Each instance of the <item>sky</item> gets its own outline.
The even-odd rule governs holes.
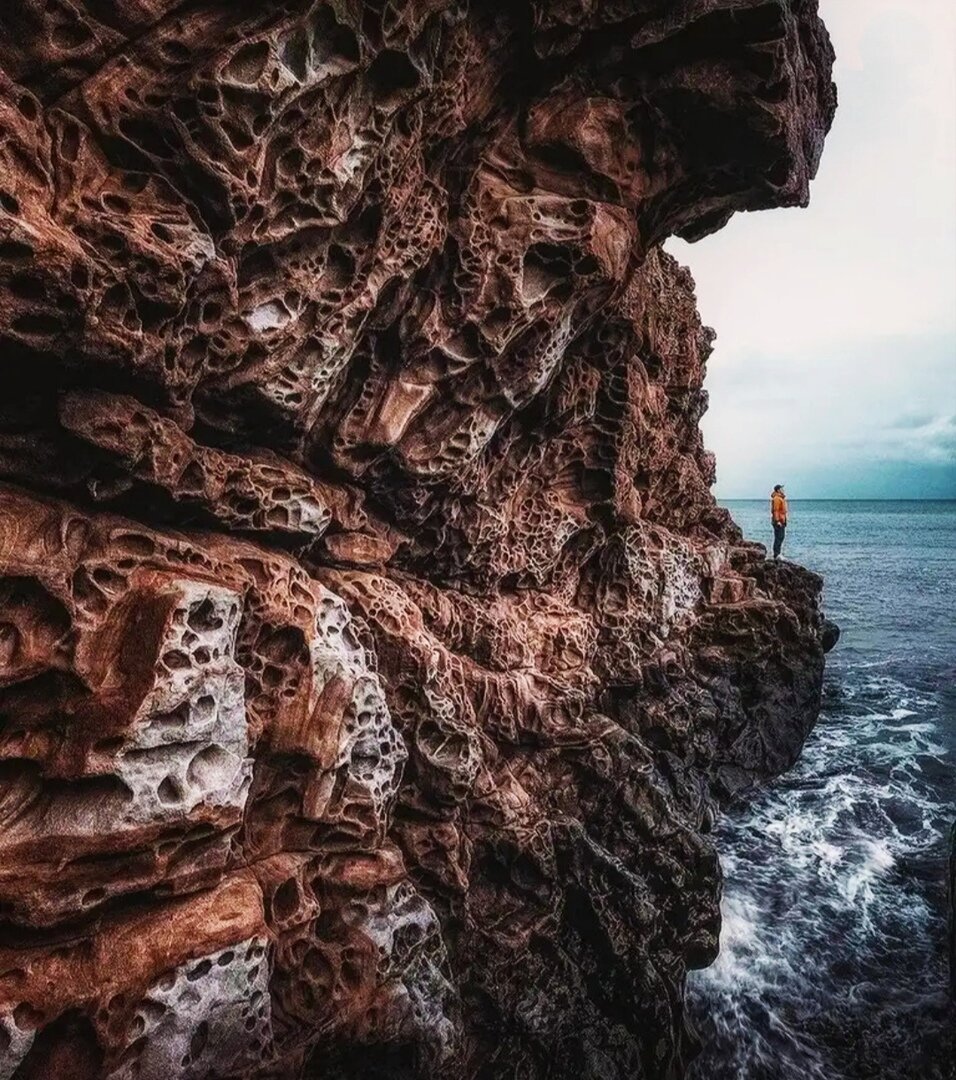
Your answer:
[[[834,40],[839,105],[808,208],[737,214],[721,232],[692,245],[672,238],[666,248],[693,271],[703,320],[717,330],[716,348],[707,368],[711,407],[702,424],[707,446],[717,454],[718,498],[765,497],[774,483],[784,483],[790,498],[956,498],[956,4],[951,0],[820,0],[820,10]]]

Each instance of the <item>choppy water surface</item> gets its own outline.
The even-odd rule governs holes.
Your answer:
[[[952,1080],[956,1075],[956,1013],[947,999],[946,884],[949,832],[956,813],[956,503],[852,503],[793,502],[785,555],[824,575],[826,612],[843,628],[842,640],[829,659],[823,713],[795,769],[760,793],[742,812],[726,816],[717,832],[725,876],[721,954],[715,966],[691,976],[689,1006],[706,1048],[694,1071],[695,1080],[911,1080]],[[727,503],[748,538],[768,542],[766,503]]]

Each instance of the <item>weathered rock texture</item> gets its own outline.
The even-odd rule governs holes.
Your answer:
[[[804,203],[834,106],[830,46],[811,0],[130,0],[16,0],[0,10],[0,1061],[1,1080],[293,1077],[679,1077],[694,1045],[681,1016],[684,972],[716,955],[720,871],[707,833],[716,800],[789,765],[816,716],[825,644],[816,577],[787,564],[769,565],[710,498],[714,464],[698,434],[711,334],[699,324],[690,276],[659,249],[668,234],[702,237],[740,210]]]

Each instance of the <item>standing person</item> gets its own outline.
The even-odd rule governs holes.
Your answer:
[[[773,553],[774,560],[779,560],[785,537],[788,509],[783,485],[778,484],[774,487],[771,497],[771,520],[774,534]]]

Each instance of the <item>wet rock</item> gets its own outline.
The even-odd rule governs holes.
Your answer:
[[[682,1015],[684,975],[717,954],[720,877],[710,833],[717,804],[790,765],[818,714],[824,655],[839,633],[819,612],[820,579],[792,564],[768,564],[711,498],[715,464],[699,434],[713,333],[699,322],[690,274],[660,249],[668,235],[705,236],[740,211],[805,203],[833,112],[832,51],[812,0],[488,4],[442,0],[295,0],[279,5],[23,1],[0,14],[0,342],[5,356],[0,448],[0,1079],[218,1077],[680,1077],[696,1047]]]

